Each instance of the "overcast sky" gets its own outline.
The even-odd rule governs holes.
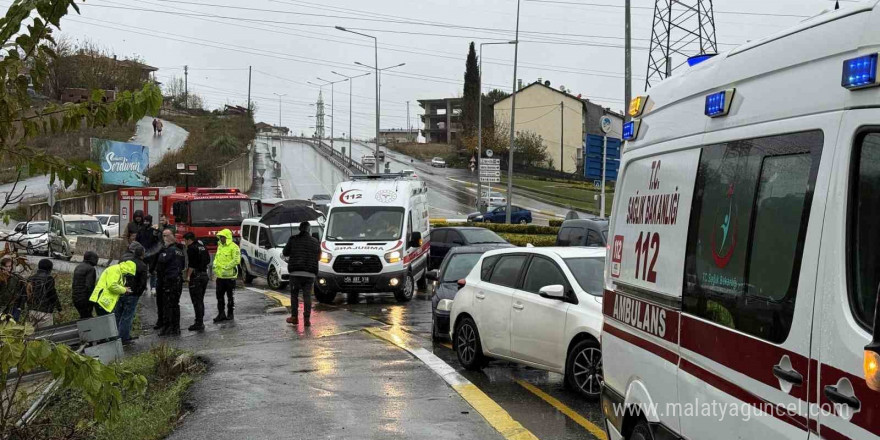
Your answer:
[[[412,126],[419,126],[417,99],[460,96],[468,43],[513,40],[517,0],[98,0],[81,4],[82,16],[69,15],[62,23],[62,33],[75,40],[90,39],[122,57],[136,55],[158,68],[157,77],[162,82],[183,74],[183,65],[189,65],[189,89],[203,96],[211,109],[226,103],[244,105],[247,98],[248,66],[253,66],[252,97],[258,104],[257,120],[278,124],[280,93],[283,124],[296,131],[311,134],[319,88],[306,83],[341,79],[330,71],[354,76],[367,71],[353,62],[374,65],[373,39],[335,30],[336,25],[379,37],[379,67],[407,64],[382,74],[382,128],[406,128],[408,100]],[[541,77],[616,110],[623,109],[624,25],[623,0],[522,0],[518,77],[529,83]],[[715,0],[717,40],[721,52],[732,49],[734,45],[779,31],[834,5],[834,0]],[[652,0],[633,0],[633,91],[644,90],[653,5]],[[372,75],[354,80],[352,118],[354,137],[372,137],[375,122],[374,79]],[[485,45],[483,88],[512,88],[513,45]],[[335,84],[336,135],[349,132],[348,82]],[[331,100],[329,85],[323,88],[326,103]],[[9,6],[9,0],[0,0],[0,5]]]

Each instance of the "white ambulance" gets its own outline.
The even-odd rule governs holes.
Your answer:
[[[880,91],[877,60],[880,49],[880,10],[876,0],[808,18],[792,29],[744,45],[679,72],[632,102],[629,113],[637,118],[624,127],[625,147],[609,233],[602,342],[604,361],[603,410],[609,439],[880,439],[879,328],[875,314],[880,276]]]
[[[374,292],[393,292],[398,301],[405,302],[412,298],[417,285],[421,288],[426,288],[425,276],[428,258],[429,219],[426,182],[401,174],[358,175],[339,184],[331,200],[322,242],[318,276],[315,292],[316,298],[323,303],[333,302],[338,293],[347,293],[349,302],[355,301],[359,293]]]

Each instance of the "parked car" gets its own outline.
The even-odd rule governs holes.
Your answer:
[[[385,156],[386,158],[385,151],[380,149],[377,154],[377,157],[379,161],[385,161]]]
[[[447,164],[446,164],[445,160],[439,157],[434,157],[431,161],[431,165],[432,167],[436,167],[445,168]]]
[[[88,215],[62,215],[58,214],[51,217],[49,224],[49,238],[48,249],[49,255],[68,260],[72,258],[79,237],[110,236],[104,230],[100,222],[96,217]]]
[[[552,247],[548,248],[511,248],[486,252],[464,280],[457,283],[461,286],[452,303],[450,315],[451,335],[458,360],[464,368],[474,370],[483,368],[491,358],[505,360],[565,375],[565,384],[589,400],[599,400],[603,378],[600,333],[603,325],[602,302],[605,249],[592,248]]]
[[[469,214],[467,220],[469,222],[502,223],[506,223],[506,206],[493,206],[488,208],[486,213],[484,214],[477,212]],[[527,224],[532,222],[532,213],[528,210],[514,205],[512,208],[511,223],[516,224]]]
[[[16,225],[12,233],[8,234],[5,239],[14,250],[25,250],[27,254],[48,254],[48,242],[49,238],[48,231],[48,221],[35,221],[33,222],[21,222]]]
[[[495,191],[483,191],[481,198],[481,203],[485,204],[489,206],[496,206],[505,205],[507,202],[507,200],[503,193]]]
[[[607,240],[609,221],[606,219],[592,218],[594,219],[577,219],[567,220],[563,222],[558,233],[556,243],[557,246],[572,246],[605,247],[607,244]]]
[[[365,154],[367,155],[363,155],[361,161],[362,165],[367,166],[375,166],[376,164],[376,158],[374,155],[370,154]]]
[[[476,227],[444,227],[431,230],[430,239],[429,261],[428,270],[439,268],[445,257],[450,250],[457,247],[478,245],[495,248],[504,247],[514,247],[494,232],[484,228]]]
[[[111,237],[119,237],[119,216],[112,214],[96,214],[95,216],[101,223],[103,228],[108,232]]]
[[[453,300],[460,288],[458,281],[465,278],[485,252],[499,248],[497,246],[485,245],[465,246],[451,248],[439,268],[431,270],[426,274],[428,280],[432,282],[431,286],[432,310],[432,339],[436,341],[449,337],[449,315]]]
[[[315,194],[310,199],[314,204],[315,209],[325,214],[326,215],[332,197],[328,194]]]
[[[282,251],[292,234],[298,234],[299,223],[294,224],[268,225],[261,223],[259,218],[244,219],[241,228],[241,236],[239,244],[241,253],[241,273],[246,283],[251,283],[257,277],[266,278],[268,286],[273,289],[282,289],[289,281],[289,275],[287,269],[287,258],[282,256]],[[323,228],[321,223],[317,221],[311,221],[310,234],[320,241],[323,234]]]

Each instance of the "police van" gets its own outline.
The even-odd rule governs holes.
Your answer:
[[[289,275],[287,269],[287,258],[282,255],[283,249],[291,236],[299,233],[299,223],[293,224],[266,225],[260,222],[260,218],[251,218],[243,220],[241,228],[240,250],[241,254],[241,272],[246,283],[251,283],[256,277],[265,278],[270,288],[275,289],[282,289],[289,280]],[[316,221],[310,221],[310,234],[320,241],[323,234],[323,218]]]
[[[398,301],[403,302],[412,299],[416,286],[426,288],[425,274],[427,269],[429,221],[426,182],[397,173],[373,175],[357,175],[338,185],[330,204],[322,242],[315,296],[322,303],[332,303],[338,293],[346,293],[350,302],[356,299],[359,293],[374,292],[393,292]]]
[[[602,406],[609,439],[880,439],[880,362],[876,309],[880,271],[880,77],[877,70],[880,47],[880,8],[875,1],[813,16],[789,30],[746,44],[688,67],[632,101],[629,110],[634,119],[624,127],[625,147],[610,226],[602,338],[604,377]]]

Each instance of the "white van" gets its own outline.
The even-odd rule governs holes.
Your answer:
[[[878,68],[880,46],[880,9],[875,1],[821,14],[771,37],[753,41],[682,71],[633,101],[629,111],[636,119],[624,127],[625,146],[611,220],[604,300],[602,346],[604,365],[603,411],[610,440],[623,439],[876,439],[880,438],[880,347],[875,314],[880,276],[880,96]]]
[[[105,231],[100,221],[96,217],[89,215],[68,215],[56,214],[51,217],[49,222],[48,245],[48,255],[67,260],[71,259],[76,249],[77,242],[79,237],[95,237],[104,236],[109,237],[109,233]]]
[[[268,286],[273,289],[282,289],[290,279],[287,269],[287,257],[282,256],[282,250],[291,236],[299,233],[299,224],[268,225],[261,223],[259,218],[252,218],[243,220],[241,228],[240,250],[241,254],[241,272],[246,283],[251,283],[257,277],[266,278]],[[318,221],[310,221],[310,234],[320,241],[323,234],[323,223]]]
[[[382,174],[378,175],[353,176],[349,181],[341,182],[333,195],[323,239],[315,295],[320,302],[331,303],[339,292],[348,294],[351,302],[361,292],[393,292],[399,302],[409,301],[413,296],[416,286],[426,288],[425,274],[427,269],[429,242],[429,219],[426,182],[399,174]]]

